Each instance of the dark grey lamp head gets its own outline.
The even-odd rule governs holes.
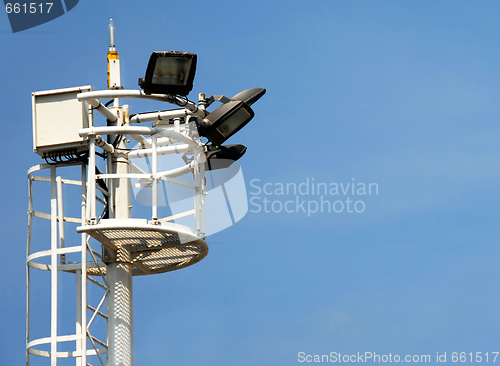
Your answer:
[[[262,88],[252,88],[239,93],[232,97],[230,101],[220,106],[212,112],[199,123],[199,131],[201,135],[209,139],[214,145],[219,146],[246,125],[254,116],[254,112],[250,106],[264,95],[266,90]]]
[[[194,78],[196,71],[197,55],[191,53],[175,51],[161,51],[159,52],[153,52],[150,58],[146,71],[145,77],[139,79],[139,86],[143,89],[146,94],[159,94],[188,95],[192,89]]]

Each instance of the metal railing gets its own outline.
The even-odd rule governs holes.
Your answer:
[[[92,326],[97,315],[106,318],[105,314],[101,309],[108,293],[106,279],[102,269],[106,266],[101,259],[101,255],[90,246],[90,236],[81,233],[79,244],[67,239],[65,226],[69,223],[82,224],[86,221],[87,191],[86,179],[87,173],[86,165],[81,163],[81,180],[66,179],[59,175],[59,171],[68,167],[45,164],[33,166],[28,172],[29,192],[27,254],[27,331],[26,337],[27,365],[30,365],[30,355],[34,355],[49,358],[52,365],[56,365],[59,358],[76,358],[78,365],[88,365],[87,358],[92,356],[98,357],[102,365],[106,365],[100,355],[108,353],[106,342],[99,340],[91,334]],[[51,314],[50,335],[45,337],[32,339],[31,335],[33,298],[34,291],[37,295],[44,292],[38,283],[32,285],[32,270],[50,271],[50,309]],[[57,332],[60,324],[58,316],[59,298],[58,294],[62,291],[59,285],[60,277],[62,272],[75,274],[75,298],[77,306],[74,334],[62,335]],[[63,185],[81,186],[81,218],[64,215]],[[33,237],[36,232],[34,222],[37,219],[50,221],[50,244],[42,250],[33,250]],[[45,212],[35,209],[33,184],[37,182],[50,183],[50,212]],[[104,294],[96,307],[89,305],[87,295],[88,282],[104,290]],[[76,342],[72,351],[60,351],[61,343]],[[93,278],[87,274],[91,270],[102,275],[100,280]],[[67,260],[67,255],[78,256],[76,261]],[[93,311],[90,319],[87,323],[87,310]],[[39,175],[49,170],[49,176]],[[50,351],[44,350],[48,344]],[[105,203],[102,198],[98,198],[100,202]],[[93,346],[88,348],[88,341]]]
[[[184,124],[175,124],[168,128],[131,126],[126,123],[122,126],[95,127],[79,130],[80,135],[89,139],[89,167],[88,172],[89,190],[87,200],[87,224],[93,225],[98,223],[98,218],[96,212],[96,196],[99,185],[95,184],[99,180],[105,180],[111,192],[113,188],[113,179],[129,180],[123,184],[129,184],[131,188],[151,187],[151,215],[147,218],[149,223],[155,225],[176,220],[183,217],[194,215],[194,225],[190,228],[200,239],[205,237],[205,219],[204,215],[205,195],[205,157],[203,147],[197,134],[196,126],[188,120],[187,115]],[[128,150],[112,147],[113,152],[107,153],[120,156],[127,161],[129,168],[129,173],[108,172],[95,174],[97,141],[104,141],[103,137],[108,135],[122,135],[124,139],[128,136],[142,142],[137,149]],[[159,200],[158,187],[163,181],[187,187],[193,190],[193,208],[188,210],[164,217],[160,217],[158,212]],[[159,157],[174,154],[192,155],[192,159],[185,165],[169,170],[159,170]],[[145,172],[135,161],[141,159],[149,159],[150,172]],[[192,183],[175,178],[192,174]]]

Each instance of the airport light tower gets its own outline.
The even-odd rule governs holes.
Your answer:
[[[133,349],[133,276],[157,274],[187,267],[200,261],[207,255],[205,208],[209,170],[225,169],[246,152],[244,145],[221,145],[255,117],[251,105],[266,93],[264,88],[248,89],[230,98],[218,94],[208,98],[201,92],[197,104],[186,99],[192,88],[198,56],[192,53],[172,51],[152,52],[144,77],[139,80],[140,90],[125,90],[121,84],[119,57],[116,51],[114,19],[109,19],[108,90],[94,92],[91,85],[32,93],[34,150],[47,162],[33,167],[28,171],[29,189],[27,268],[28,283],[27,314],[27,364],[37,365],[38,360],[45,360],[52,366],[67,364],[67,359],[74,359],[77,366],[96,364],[111,366],[132,366],[134,362]],[[165,182],[191,189],[191,208],[163,216],[160,209],[163,197],[158,186]],[[175,109],[131,114],[129,105],[120,105],[120,100],[133,98],[153,100],[177,105]],[[132,219],[131,188],[142,190],[150,205],[147,215],[142,211]],[[157,161],[164,156],[182,156],[182,166],[165,169]],[[50,316],[50,326],[43,328],[42,323],[40,295],[46,295]],[[35,185],[50,185],[47,203],[37,198]],[[50,239],[45,248],[40,239],[38,222],[48,224],[45,229]],[[66,304],[69,297],[75,303],[72,327],[68,327],[71,314]],[[96,298],[92,298],[87,291],[89,285],[103,292]],[[44,287],[38,279],[40,273],[49,273],[50,280]],[[99,125],[93,121],[95,110],[105,117],[105,122]],[[216,101],[223,104],[211,112],[206,109]],[[67,292],[68,279],[74,286],[74,292]],[[128,144],[132,138],[138,146],[130,150]],[[74,207],[79,207],[78,215],[74,215]],[[110,100],[104,105],[100,99]],[[73,187],[72,195],[66,187]],[[68,205],[73,211],[67,214]]]

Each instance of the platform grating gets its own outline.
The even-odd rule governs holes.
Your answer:
[[[109,247],[121,247],[127,250],[130,254],[130,259],[133,266],[133,275],[146,275],[166,272],[183,268],[196,263],[205,257],[208,251],[208,247],[204,241],[195,237],[189,238],[184,237],[180,238],[178,235],[159,228],[155,230],[155,227],[149,226],[147,230],[143,228],[119,228],[99,227],[99,224],[94,226],[86,227],[84,231],[97,240],[105,244],[109,252]],[[89,275],[99,275],[99,268],[88,268]],[[105,268],[101,268],[101,272],[105,272]]]

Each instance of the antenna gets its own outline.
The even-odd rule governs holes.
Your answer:
[[[116,50],[115,35],[115,22],[113,18],[109,18],[108,26],[109,38],[109,50],[107,55],[108,73],[108,89],[124,89],[121,85],[120,66],[120,62],[118,54]],[[115,99],[115,105],[117,108],[117,102]]]
[[[113,18],[109,18],[108,26],[109,34],[109,51],[115,51],[115,45],[116,47],[115,38],[115,29],[114,20]]]

